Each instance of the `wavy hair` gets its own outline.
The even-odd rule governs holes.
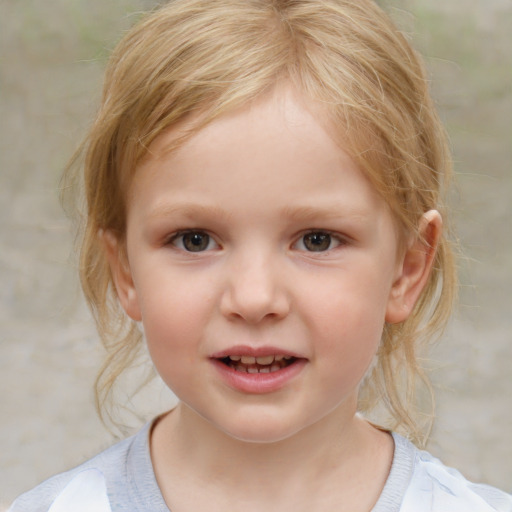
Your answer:
[[[325,119],[342,144],[390,206],[403,238],[416,235],[419,218],[430,209],[439,210],[448,226],[444,201],[451,174],[451,161],[444,130],[431,99],[423,63],[404,36],[373,1],[364,0],[171,0],[136,24],[117,45],[108,62],[102,99],[95,121],[65,176],[66,183],[82,184],[85,195],[80,257],[81,283],[108,355],[95,386],[100,415],[119,375],[133,361],[142,343],[138,327],[125,315],[119,304],[108,263],[97,233],[109,229],[123,240],[126,220],[126,193],[132,175],[154,139],[170,127],[190,119],[195,120],[177,144],[216,118],[260,96],[284,80],[290,83],[306,97],[324,106]],[[451,242],[444,231],[429,280],[408,320],[398,325],[385,325],[376,364],[361,390],[360,411],[368,412],[377,404],[390,411],[384,426],[401,430],[414,440],[421,441],[423,428],[414,416],[417,380],[429,384],[417,358],[417,346],[442,331],[449,317],[456,292],[456,276]]]

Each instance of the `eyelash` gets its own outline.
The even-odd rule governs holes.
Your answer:
[[[217,247],[218,245],[213,238],[206,231],[200,230],[182,230],[184,231],[179,231],[174,234],[166,241],[165,245],[172,245],[181,250],[185,252],[194,253],[207,251],[212,241]],[[186,244],[186,237],[187,235],[191,237],[195,235],[196,236],[202,236],[207,238],[206,246],[203,247],[199,244],[192,243],[201,249],[198,251],[187,249]],[[181,239],[181,244],[176,243]],[[200,241],[196,240],[198,242]]]
[[[325,230],[317,229],[313,229],[301,235],[298,239],[291,247],[298,249],[300,245],[304,246],[299,250],[310,253],[325,253],[337,248],[341,245],[346,245],[347,241],[338,234]],[[200,230],[183,230],[175,233],[166,241],[166,245],[172,245],[185,252],[193,253],[204,252],[212,249],[211,244],[214,243],[218,248],[218,245],[213,238],[206,231]],[[312,242],[319,250],[306,246]],[[194,239],[193,237],[204,237],[203,239],[199,238]],[[307,243],[307,237],[311,237]],[[314,235],[319,238],[314,239]],[[181,239],[181,243],[177,242]]]
[[[336,233],[327,230],[317,229],[313,229],[301,235],[299,239],[295,242],[294,247],[300,244],[304,245],[305,249],[301,249],[305,252],[312,253],[325,253],[347,244],[347,240]],[[320,235],[327,238],[329,243],[327,247],[318,251],[314,250],[308,250],[304,241],[305,241],[306,237],[313,235]],[[325,238],[320,238],[318,246],[320,247]],[[331,245],[336,244],[333,246]]]

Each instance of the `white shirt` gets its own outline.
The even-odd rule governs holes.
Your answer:
[[[151,461],[149,446],[149,435],[151,424],[147,424],[138,434],[115,445],[75,469],[51,478],[17,499],[8,512],[170,512],[162,496],[155,477]],[[393,434],[395,448],[391,471],[380,497],[371,512],[512,512],[512,496],[488,485],[470,483],[457,471],[447,467],[427,452],[421,451],[400,435]]]

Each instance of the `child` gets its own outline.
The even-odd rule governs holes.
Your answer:
[[[142,342],[141,328],[157,372],[180,400],[176,408],[156,418],[135,435],[69,472],[58,475],[18,499],[9,510],[18,511],[287,511],[411,512],[512,511],[512,497],[491,487],[473,484],[384,425],[376,427],[361,415],[376,404],[388,408],[396,428],[417,440],[420,434],[414,418],[412,397],[415,381],[424,377],[416,361],[415,346],[444,327],[455,292],[454,262],[442,224],[447,221],[443,201],[450,174],[450,161],[443,132],[429,96],[423,69],[415,53],[378,7],[369,0],[173,0],[138,24],[120,43],[110,59],[101,109],[85,143],[84,183],[87,201],[87,220],[81,254],[81,280],[109,355],[97,385],[101,404]]]

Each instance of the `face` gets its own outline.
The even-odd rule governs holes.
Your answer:
[[[395,226],[387,206],[344,151],[330,137],[327,129],[317,120],[321,115],[290,90],[281,89],[248,107],[212,122],[172,153],[164,151],[176,135],[172,130],[162,135],[151,147],[150,155],[138,168],[129,191],[125,264],[111,255],[118,294],[129,316],[143,322],[148,347],[158,373],[188,408],[211,425],[237,439],[259,442],[282,440],[331,417],[352,419],[356,411],[358,387],[377,350],[385,321],[394,318],[404,305],[396,305],[403,281],[403,258],[399,258]]]

